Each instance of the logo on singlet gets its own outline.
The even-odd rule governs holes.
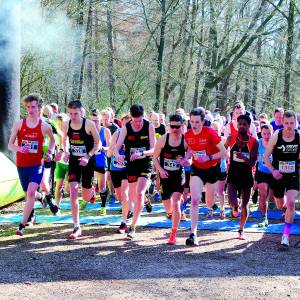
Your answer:
[[[283,151],[281,152],[283,153],[297,153],[298,149],[298,145],[297,144],[295,145],[282,145],[278,147],[276,148]]]

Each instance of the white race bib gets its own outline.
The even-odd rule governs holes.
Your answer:
[[[175,171],[180,170],[180,165],[177,160],[171,159],[169,159],[165,158],[164,161],[164,169],[170,171]]]
[[[233,154],[233,161],[238,162],[245,162],[244,160],[237,157],[238,152],[239,153],[242,154],[243,157],[250,159],[250,153],[248,152],[242,152],[234,151]]]
[[[38,142],[36,141],[32,141],[22,140],[21,144],[22,148],[23,146],[27,146],[29,149],[29,153],[38,153]]]
[[[86,147],[85,145],[78,146],[72,145],[71,146],[71,152],[73,156],[77,156],[81,157],[86,155],[87,154]]]
[[[288,161],[290,162],[283,161],[279,161],[279,171],[282,173],[294,173],[296,169],[296,166],[295,161]]]
[[[130,148],[130,157],[133,153],[137,152],[141,152],[139,153],[146,151],[146,148],[144,147],[140,147],[142,148]],[[138,157],[138,159],[142,159],[144,157]]]
[[[206,151],[204,150],[200,150],[202,151],[193,151],[193,156],[196,161],[199,157],[203,157],[206,156]]]

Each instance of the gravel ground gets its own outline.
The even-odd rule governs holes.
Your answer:
[[[283,251],[279,246],[281,236],[268,234],[248,234],[248,241],[238,241],[234,232],[223,232],[201,231],[201,246],[192,248],[184,246],[187,230],[179,231],[177,246],[167,246],[168,230],[164,229],[138,228],[137,238],[133,241],[129,241],[122,235],[114,233],[114,228],[106,226],[84,226],[84,237],[75,241],[66,240],[71,226],[64,225],[42,224],[26,231],[26,235],[21,238],[15,236],[11,225],[0,225],[0,234],[0,291],[1,299],[167,299],[237,299],[241,297],[245,299],[299,299],[300,291],[300,235],[292,236],[290,250]]]

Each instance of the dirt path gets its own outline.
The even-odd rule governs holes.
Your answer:
[[[184,246],[186,231],[180,231],[177,246],[166,245],[167,229],[157,229],[141,228],[135,241],[128,241],[122,235],[114,234],[112,227],[98,226],[85,226],[85,236],[79,240],[71,242],[66,240],[70,226],[44,224],[28,230],[23,238],[15,237],[11,226],[1,226],[0,243],[0,291],[1,299],[166,299],[236,299],[242,297],[246,299],[299,299],[300,291],[300,236],[293,236],[291,240],[292,247],[287,251],[282,251],[278,246],[281,235],[259,234],[248,234],[248,242],[236,240],[236,233],[206,231],[201,233],[201,245],[195,249]]]

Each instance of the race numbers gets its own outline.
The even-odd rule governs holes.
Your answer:
[[[171,159],[169,159],[165,158],[164,161],[164,169],[170,171],[175,171],[180,170],[180,165],[177,160]]]
[[[245,162],[244,160],[238,157],[238,153],[239,154],[248,159],[250,159],[250,153],[248,152],[242,152],[234,151],[233,154],[233,161],[238,162]]]
[[[87,153],[85,145],[78,146],[72,145],[71,146],[71,152],[73,156],[79,156],[79,157],[87,155]]]
[[[279,171],[282,173],[294,173],[296,169],[296,165],[295,161],[279,161]]]
[[[23,147],[27,147],[29,149],[29,153],[38,153],[38,143],[39,142],[35,141],[22,140],[21,145]]]

